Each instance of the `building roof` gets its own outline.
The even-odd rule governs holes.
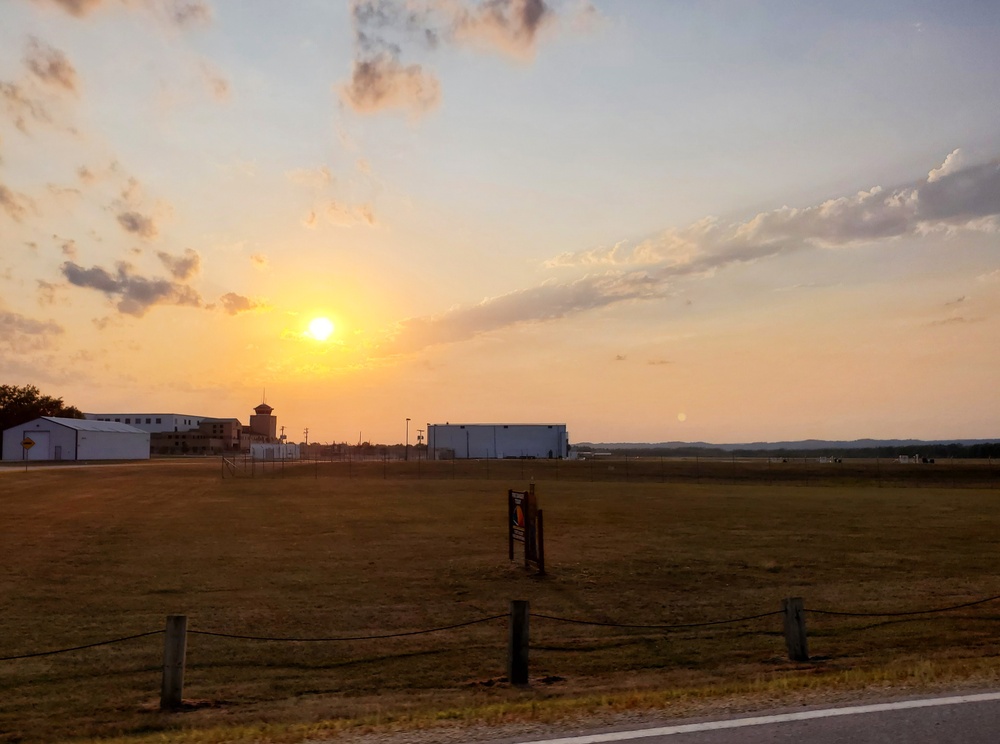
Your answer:
[[[56,417],[41,417],[41,419],[72,429],[79,431],[108,432],[123,433],[134,433],[148,435],[146,432],[129,425],[113,422],[94,420]]]

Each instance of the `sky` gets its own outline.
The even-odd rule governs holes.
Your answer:
[[[566,423],[572,441],[758,441],[877,438],[996,438],[1000,430],[1000,4],[982,0],[809,3],[771,0],[354,0],[0,0],[0,383],[30,385],[91,412],[173,412],[247,419],[264,396],[292,441],[344,442],[412,443],[428,423]],[[330,336],[309,330],[317,317],[333,323]]]

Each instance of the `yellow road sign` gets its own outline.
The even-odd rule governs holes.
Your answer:
[[[26,450],[30,450],[35,444],[33,440],[26,436],[20,443],[22,447]]]

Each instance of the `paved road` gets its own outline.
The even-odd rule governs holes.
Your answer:
[[[636,742],[640,744],[781,744],[839,744],[846,742],[853,744],[995,744],[1000,741],[1000,692],[982,694],[929,698],[880,704],[809,710],[712,721],[702,721],[634,730],[521,741],[537,744],[614,744],[618,742]]]

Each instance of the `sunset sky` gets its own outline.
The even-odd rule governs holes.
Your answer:
[[[969,0],[811,3],[661,0],[0,0],[0,383],[34,385],[86,411],[174,412],[247,419],[263,392],[292,441],[349,441],[400,442],[430,421],[567,423],[571,441],[746,441],[811,439],[1000,437],[1000,4]],[[324,340],[308,330],[316,317],[332,320],[334,331]]]

